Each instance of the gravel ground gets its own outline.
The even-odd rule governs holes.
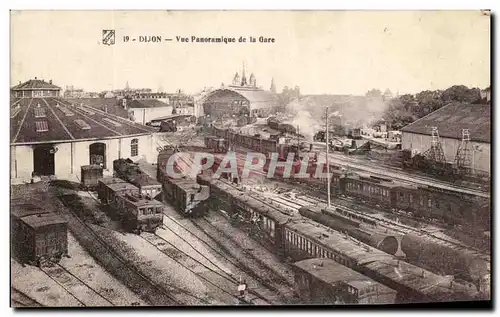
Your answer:
[[[171,291],[171,295],[177,300],[183,304],[188,305],[195,305],[212,304],[210,305],[225,304],[213,299],[209,297],[209,291],[200,278],[186,269],[166,255],[162,253],[155,247],[139,236],[131,234],[121,234],[101,227],[93,226],[96,231],[100,233],[101,237],[106,240],[108,244],[113,246],[123,257],[133,261],[137,268],[139,269],[146,275],[161,285],[166,289]]]
[[[103,296],[115,306],[146,306],[149,305],[119,281],[117,280],[95,261],[76,241],[72,234],[68,234],[69,252],[72,258],[63,258],[59,264],[65,268]]]
[[[11,286],[27,295],[41,304],[48,307],[68,307],[83,306],[79,301],[53,280],[49,278],[46,274],[36,267],[27,265],[24,268],[20,263],[13,259],[11,259]]]

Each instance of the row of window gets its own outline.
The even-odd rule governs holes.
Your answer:
[[[141,215],[146,215],[161,214],[163,210],[163,207],[145,207],[141,208],[138,208],[138,214]]]
[[[367,192],[373,194],[381,195],[385,197],[389,197],[389,190],[387,189],[381,188],[377,186],[368,185],[364,184],[356,183],[347,183],[346,185],[347,189]]]
[[[405,196],[403,192],[400,192],[398,196],[398,201],[403,202],[405,201]],[[419,198],[419,202],[420,206],[424,206],[425,200],[424,196],[420,196]],[[414,199],[413,194],[408,194],[408,197],[410,204],[413,204]],[[430,208],[432,207],[432,200],[433,199],[429,198],[427,200],[427,207]],[[435,203],[437,208],[439,208],[439,203],[436,199]]]
[[[262,228],[265,232],[269,233],[270,236],[274,238],[275,236],[275,221],[267,217],[252,210],[250,210],[250,214],[252,222],[258,222]]]
[[[288,245],[292,245],[314,257],[319,257],[332,259],[338,263],[349,267],[351,266],[351,262],[343,257],[342,255],[326,250],[314,243],[313,243],[306,238],[294,232],[286,230],[285,234]]]

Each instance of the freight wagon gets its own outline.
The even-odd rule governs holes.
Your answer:
[[[42,209],[29,203],[11,205],[11,244],[13,248],[13,252],[22,262],[31,263],[40,266],[46,261],[57,262],[61,259],[61,257],[68,254],[67,228],[68,229],[67,221],[53,213]]]
[[[193,179],[187,175],[183,177],[177,177],[168,174],[168,164],[173,164],[175,163],[169,162],[172,155],[176,153],[172,148],[159,154],[157,168],[157,176],[162,184],[164,197],[174,205],[179,213],[185,216],[196,217],[205,214],[208,209],[206,202],[210,194],[208,186],[198,184],[195,179]],[[182,171],[174,166],[174,169],[177,173]]]
[[[334,260],[323,258],[314,258],[300,261],[293,264],[296,289],[304,304],[311,304],[322,305],[333,304],[337,305],[348,304],[394,304],[396,299],[397,292],[394,290],[336,262]]]

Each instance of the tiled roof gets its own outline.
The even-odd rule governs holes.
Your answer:
[[[402,129],[403,132],[430,135],[432,127],[438,127],[439,137],[462,139],[462,129],[469,129],[471,141],[490,143],[491,125],[491,106],[488,104],[478,104],[460,103],[451,103],[408,125]]]
[[[42,143],[58,141],[69,141],[87,139],[98,139],[119,137],[131,135],[140,135],[153,133],[155,129],[144,126],[88,106],[73,106],[68,102],[60,99],[50,98],[41,98],[31,99],[25,98],[11,109],[11,144],[28,143]]]
[[[72,99],[64,99],[73,104],[79,105],[82,104],[91,107],[96,108],[102,111],[106,111],[111,114],[127,119],[129,118],[128,111],[123,108],[118,102],[116,98],[76,98]]]
[[[139,100],[132,100],[127,102],[127,107],[130,108],[150,108],[162,107],[166,107],[170,106],[166,104],[166,103],[156,99],[143,99]]]
[[[30,80],[29,80],[14,87],[11,89],[16,91],[19,90],[61,90],[61,88],[57,86],[43,80],[36,79]]]

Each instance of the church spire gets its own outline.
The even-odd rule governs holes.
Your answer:
[[[242,77],[241,80],[241,86],[245,86],[247,85],[247,81],[245,73],[245,64],[243,63]]]
[[[274,93],[276,93],[276,87],[274,82],[274,78],[272,78],[271,82],[270,91]]]

